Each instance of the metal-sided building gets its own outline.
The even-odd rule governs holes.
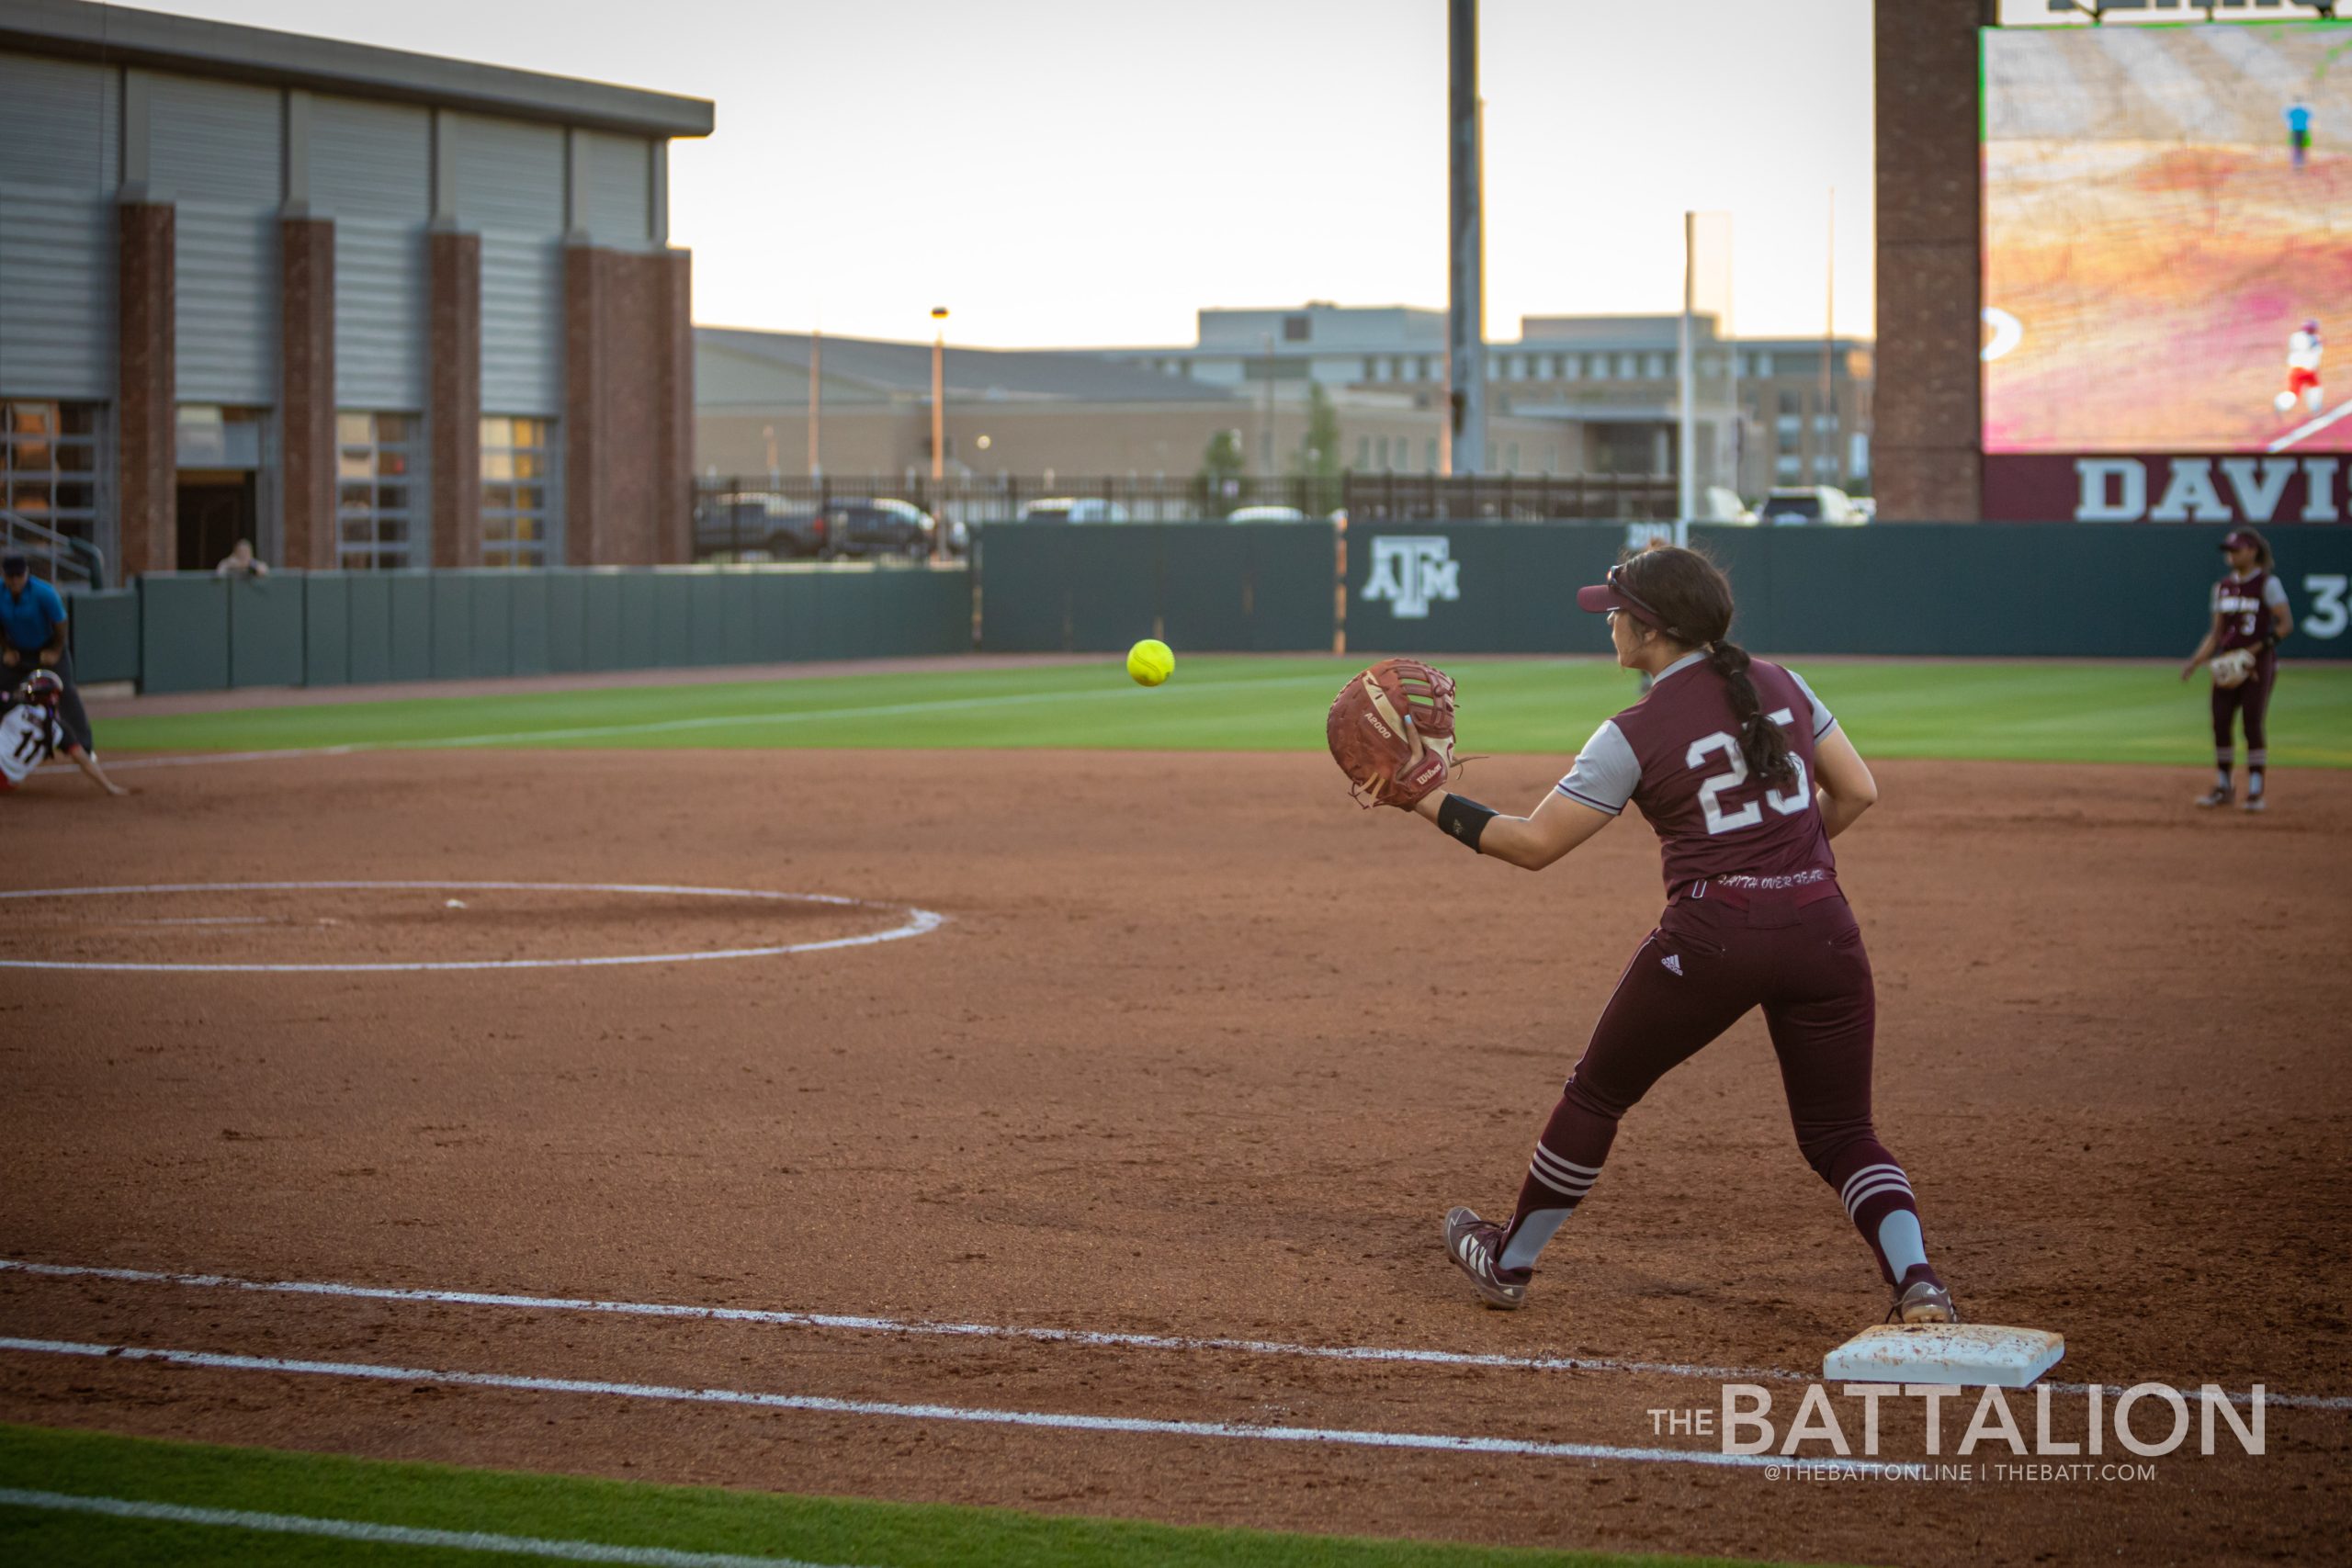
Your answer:
[[[711,131],[712,105],[698,99],[71,0],[8,0],[0,22],[0,510],[101,548],[117,574],[209,568],[243,536],[271,563],[302,569],[624,564],[686,559],[693,432],[690,254],[667,245],[667,142]]]

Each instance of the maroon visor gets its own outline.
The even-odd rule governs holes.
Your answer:
[[[1626,588],[1623,580],[1623,564],[1610,568],[1603,584],[1582,587],[1577,592],[1577,602],[1580,609],[1595,614],[1623,609],[1653,627],[1662,631],[1667,629],[1664,617]]]

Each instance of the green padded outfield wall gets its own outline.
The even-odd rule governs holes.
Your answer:
[[[65,597],[75,675],[80,683],[135,682],[139,677],[140,605],[136,590],[69,592]]]
[[[435,574],[428,571],[401,571],[386,574],[389,592],[389,674],[383,678],[394,681],[425,680],[435,676]]]
[[[2132,525],[1877,525],[1856,528],[1695,526],[1692,540],[1728,570],[1740,608],[1733,637],[1757,652],[2136,658],[2185,657],[2208,624],[2210,585],[2221,575],[2220,528]],[[1452,524],[1354,527],[1348,536],[1347,643],[1351,651],[1601,653],[1609,647],[1602,622],[1573,608],[1574,587],[1596,581],[1630,543],[1623,525]],[[2346,587],[2352,579],[2352,527],[2280,527],[2267,533],[2299,622],[2284,656],[2352,657]],[[991,581],[985,592],[992,610],[1005,587]]]
[[[77,595],[77,647],[93,680],[139,678],[144,691],[200,691],[236,685],[321,685],[969,652],[971,644],[973,576],[966,568],[848,563],[775,567],[276,574],[266,580],[222,581],[209,574],[150,574],[118,594]]]
[[[230,685],[231,661],[228,581],[208,574],[145,576],[136,580],[140,601],[141,690],[149,694],[226,689]]]
[[[304,578],[304,684],[320,686],[347,683],[351,655],[350,600],[352,588],[347,574],[313,574]]]
[[[470,622],[471,634],[470,673],[477,678],[504,677],[513,674],[512,637],[514,572],[502,571],[476,571],[466,573],[471,590]]]
[[[1329,651],[1335,637],[1335,535],[1323,524],[1238,524],[1207,523],[993,525],[980,531],[979,547],[981,646],[990,652],[1122,651],[1141,637],[1159,636],[1175,646],[1206,650]]]
[[[305,584],[301,578],[288,575],[266,578],[234,578],[227,580],[230,642],[230,682],[234,687],[303,684],[306,663],[305,629]]]

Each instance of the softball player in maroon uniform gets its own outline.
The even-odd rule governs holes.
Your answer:
[[[2238,528],[2228,534],[2221,545],[2232,570],[2214,586],[2211,597],[2211,622],[2203,639],[2183,668],[2181,679],[2186,682],[2207,659],[2242,649],[2253,653],[2253,670],[2241,681],[2226,685],[2217,676],[2211,697],[2217,776],[2214,789],[2195,802],[2199,807],[2221,808],[2233,803],[2233,716],[2242,715],[2247,749],[2248,789],[2244,809],[2256,814],[2266,810],[2267,712],[2277,674],[2276,645],[2292,631],[2292,615],[2285,589],[2272,570],[2272,554],[2264,537],[2253,528]]]
[[[1607,612],[1619,663],[1654,677],[1647,694],[1597,729],[1565,778],[1527,818],[1509,817],[1441,789],[1414,808],[1477,851],[1533,871],[1550,865],[1603,828],[1631,801],[1660,839],[1668,906],[1625,970],[1537,1144],[1510,1222],[1498,1225],[1457,1207],[1444,1220],[1447,1251],[1491,1306],[1520,1307],[1539,1253],[1596,1184],[1621,1119],[1659,1078],[1759,1005],[1764,1010],[1802,1153],[1838,1196],[1895,1294],[1894,1314],[1908,1323],[1952,1322],[1951,1298],[1927,1258],[1917,1207],[1903,1168],[1876,1135],[1871,1114],[1875,993],[1860,931],[1837,881],[1829,842],[1877,799],[1872,775],[1834,718],[1801,679],[1724,641],[1735,611],[1728,581],[1706,558],[1683,548],[1656,548],[1635,556],[1577,595],[1582,609]]]

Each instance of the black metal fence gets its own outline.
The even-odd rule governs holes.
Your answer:
[[[836,554],[842,509],[909,504],[942,521],[941,549],[956,554],[972,529],[993,523],[1029,522],[1323,521],[1340,512],[1355,522],[1672,520],[1678,505],[1673,479],[1644,476],[1453,476],[1347,473],[1333,475],[1143,478],[963,477],[939,480],[886,476],[712,478],[695,481],[693,506],[695,558]]]
[[[1537,523],[1565,521],[1672,521],[1679,509],[1677,480],[1669,477],[1604,475],[1565,476],[1349,474],[1343,482],[1344,505],[1351,523],[1384,523],[1489,520]]]

